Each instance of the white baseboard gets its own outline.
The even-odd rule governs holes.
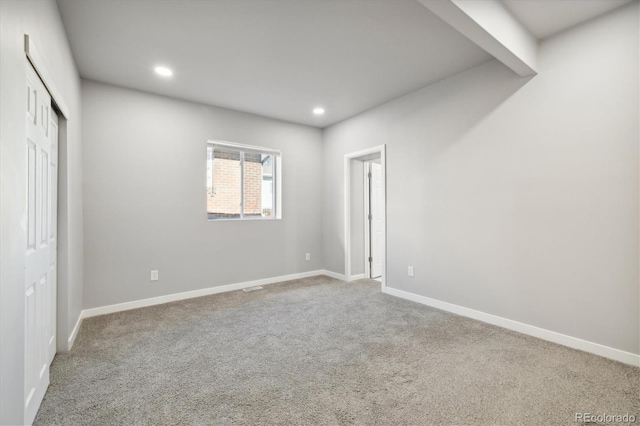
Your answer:
[[[322,275],[326,275],[334,278],[330,272],[322,270],[311,271],[251,281],[219,286],[185,292],[166,295],[116,304],[93,308],[85,309],[82,313],[82,318],[86,318],[118,312],[156,305],[198,297],[239,290],[249,287],[272,284],[292,280]]]
[[[81,311],[76,323],[68,338],[67,349],[69,351],[71,350],[73,346],[82,322],[84,317],[85,317],[85,310]]]
[[[386,287],[382,291],[387,294],[405,299],[487,323],[569,347],[591,353],[635,366],[640,366],[640,355],[635,354],[581,339],[512,320],[483,312],[408,292],[392,288]]]
[[[358,274],[352,275],[350,277],[350,281],[353,281],[363,279],[365,278],[365,274],[363,272],[362,274]]]
[[[340,274],[332,271],[327,270],[323,270],[323,275],[325,275],[331,278],[338,279],[336,280],[346,281],[346,277],[344,274]]]

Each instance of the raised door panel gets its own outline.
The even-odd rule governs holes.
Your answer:
[[[49,241],[50,203],[50,191],[49,154],[42,147],[40,150],[40,189],[41,187],[40,196],[40,216],[39,220],[40,230],[40,249],[47,249]]]
[[[37,173],[37,148],[36,143],[32,140],[28,139],[26,148],[27,152],[27,235],[27,252],[28,254],[36,251],[36,221],[37,193],[36,189],[37,181],[36,177]]]

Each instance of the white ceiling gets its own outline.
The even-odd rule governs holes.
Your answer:
[[[415,0],[57,0],[81,77],[125,87],[319,127],[326,127],[393,99],[487,61],[490,56]],[[630,2],[632,0],[503,0],[515,17],[540,39]],[[157,64],[173,68],[174,76],[169,79],[159,78],[152,70]],[[313,116],[312,109],[317,106],[325,107],[325,116]]]
[[[504,3],[521,23],[525,25],[536,38],[541,39],[614,9],[632,1],[630,0],[503,0]]]
[[[59,6],[81,77],[140,90],[320,127],[325,127],[410,92],[489,60],[490,56],[414,0],[232,0],[163,0],[59,0]],[[174,77],[166,81],[152,73],[156,64],[168,65],[174,72]],[[323,117],[315,117],[311,111],[317,105],[327,109]]]

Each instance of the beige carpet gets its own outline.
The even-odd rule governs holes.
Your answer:
[[[419,425],[428,424],[575,425],[575,413],[639,414],[639,369],[380,293],[378,282],[365,280],[347,284],[323,276],[267,286],[262,291],[249,292],[238,291],[92,318],[84,321],[72,352],[57,355],[52,366],[51,384],[34,424],[88,425],[181,424],[316,424]]]

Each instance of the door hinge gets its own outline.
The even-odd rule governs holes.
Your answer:
[[[372,173],[370,172],[368,172],[368,178],[371,178],[372,177]]]
[[[368,220],[371,221],[372,220],[372,216],[370,213],[368,216]]]
[[[369,263],[371,263],[373,259],[370,255],[369,259]]]

